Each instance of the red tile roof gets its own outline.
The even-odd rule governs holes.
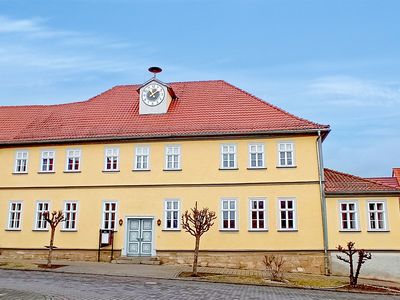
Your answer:
[[[288,131],[299,132],[317,130],[329,131],[329,126],[317,124],[290,114],[234,86],[223,81],[203,81],[201,82],[181,82],[169,84],[179,98],[172,101],[167,113],[160,115],[139,115],[139,96],[137,92],[139,85],[117,86],[87,101],[57,105],[29,106],[6,106],[0,107],[0,144],[15,144],[27,142],[35,142],[96,139],[131,138],[207,135],[218,135],[264,133]]]
[[[400,168],[393,168],[392,175],[393,177],[397,178],[397,180],[400,186]]]
[[[400,187],[399,183],[396,177],[373,177],[371,178],[366,178],[369,180],[375,181],[375,182],[390,186],[398,188],[399,187]]]
[[[381,182],[352,175],[336,171],[329,169],[324,169],[325,181],[325,192],[328,194],[349,194],[347,193],[354,194],[371,193],[375,192],[379,193],[386,192],[391,192],[400,193],[400,188],[385,184]]]

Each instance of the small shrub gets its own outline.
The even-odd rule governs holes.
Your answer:
[[[283,279],[283,269],[285,262],[285,261],[282,256],[276,255],[266,255],[264,258],[264,263],[266,270],[268,278],[273,281],[282,281]]]

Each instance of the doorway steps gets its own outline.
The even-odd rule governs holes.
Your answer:
[[[154,265],[160,265],[161,263],[161,261],[157,258],[159,257],[120,257],[116,259],[112,262],[119,264],[135,264]]]

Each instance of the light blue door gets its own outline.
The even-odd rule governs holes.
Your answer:
[[[153,220],[149,218],[129,218],[128,221],[127,252],[127,256],[151,256],[152,252],[153,236]]]

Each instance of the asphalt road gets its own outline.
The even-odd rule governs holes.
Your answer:
[[[89,300],[112,299],[166,299],[170,300],[177,299],[288,299],[296,300],[301,299],[358,299],[362,300],[375,299],[400,299],[399,297],[322,291],[275,287],[268,287],[232,284],[210,283],[181,280],[167,280],[143,278],[96,275],[82,275],[45,272],[36,272],[5,270],[0,270],[0,300],[9,299],[33,300],[40,299],[82,299]]]

